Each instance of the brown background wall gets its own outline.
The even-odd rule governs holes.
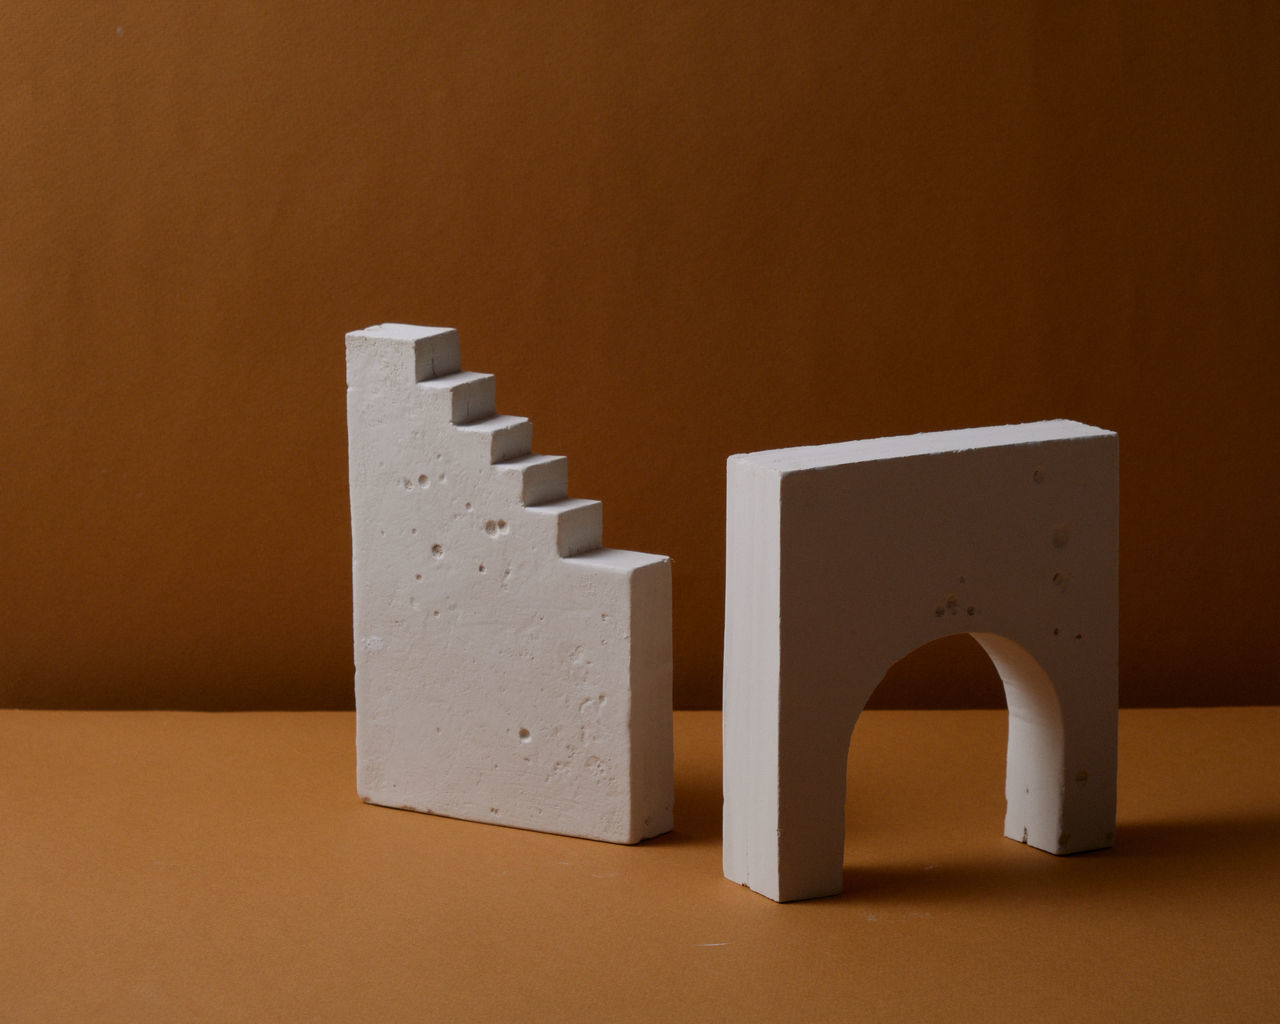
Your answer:
[[[1128,705],[1280,701],[1271,630],[1276,608],[1280,246],[1280,8],[1273,4],[899,4],[223,2],[26,3],[0,8],[2,137],[0,414],[4,441],[0,705],[338,708],[350,705],[349,554],[345,468],[343,332],[388,319],[459,327],[466,366],[498,374],[500,410],[533,418],[537,450],[570,455],[572,493],[605,500],[606,542],[674,556],[678,705],[718,702],[723,558],[723,461],[733,451],[1066,415],[1120,431],[1122,448],[1122,698]],[[999,688],[968,645],[918,655],[880,690],[881,702],[940,706],[999,702]]]

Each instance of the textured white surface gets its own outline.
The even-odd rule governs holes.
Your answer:
[[[738,455],[728,461],[724,699],[724,873],[776,901],[836,894],[842,889],[845,766],[851,732],[868,698],[894,662],[938,637],[968,631],[984,647],[1002,677],[1009,709],[1005,835],[1053,853],[1068,853],[1109,846],[1114,836],[1117,697],[1117,437],[1109,431],[1061,420]]]
[[[495,413],[493,376],[462,371],[456,331],[388,323],[347,335],[348,422],[352,521],[357,721],[358,790],[366,801],[443,815],[622,843],[636,842],[672,828],[671,590],[669,561],[665,557],[601,548],[601,504],[567,497],[567,462],[563,457],[532,455],[530,421]]]

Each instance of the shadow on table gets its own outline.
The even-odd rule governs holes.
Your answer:
[[[1092,898],[1120,892],[1168,891],[1213,877],[1224,887],[1250,885],[1253,879],[1271,875],[1280,841],[1280,813],[1230,818],[1120,823],[1115,847],[1109,849],[1059,857],[1006,840],[994,842],[976,858],[970,845],[962,860],[948,862],[945,849],[931,860],[913,859],[899,863],[853,861],[844,865],[844,892],[832,901],[855,901],[868,906],[886,902],[939,901],[1059,899],[1075,896]]]
[[[675,789],[674,818],[674,831],[647,841],[645,845],[704,844],[720,844],[722,829],[721,814],[722,802],[719,775],[713,778],[677,779]]]

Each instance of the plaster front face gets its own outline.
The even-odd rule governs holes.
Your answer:
[[[347,350],[359,793],[369,802],[479,821],[626,843],[670,830],[672,805],[670,565],[665,557],[602,548],[600,502],[567,498],[566,459],[531,454],[531,427],[524,418],[496,415],[492,376],[461,371],[456,332],[389,323],[348,335]]]
[[[780,901],[832,894],[842,890],[845,767],[850,735],[865,702],[894,662],[935,638],[970,632],[990,655],[1005,685],[1010,714],[1005,835],[1058,854],[1109,846],[1114,835],[1117,635],[1117,444],[1115,434],[1069,421],[1049,422],[755,453],[729,459],[724,702],[725,875]]]

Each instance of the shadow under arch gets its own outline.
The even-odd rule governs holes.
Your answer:
[[[1115,833],[1115,706],[1104,690],[1086,684],[1095,671],[1089,660],[1071,659],[1069,650],[1041,642],[1038,658],[1030,646],[999,632],[966,631],[990,660],[1001,682],[1008,711],[1004,834],[1012,839],[1057,855],[1109,847]],[[893,667],[930,642],[958,634],[935,631],[880,638],[878,656],[848,667],[849,676],[838,685],[812,686],[820,663],[804,656],[808,646],[782,665],[777,716],[778,747],[772,852],[767,868],[777,887],[766,895],[785,901],[835,894],[842,890],[845,841],[846,768],[857,722],[875,689]],[[763,831],[754,838],[758,849],[765,841]]]

